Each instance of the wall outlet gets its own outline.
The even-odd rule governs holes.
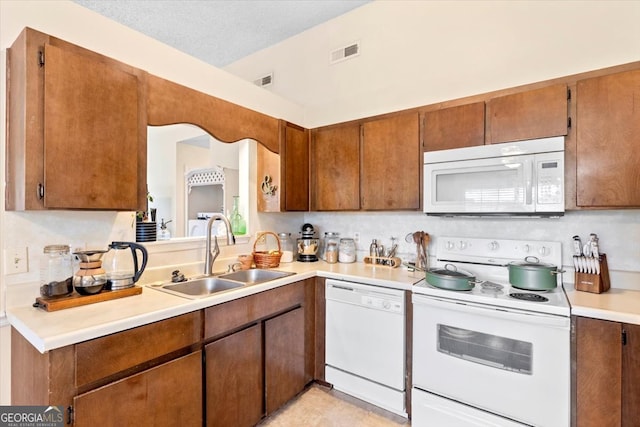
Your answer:
[[[5,249],[4,258],[4,268],[6,274],[11,274],[28,273],[28,254],[27,247],[21,247],[19,248],[9,248]]]
[[[359,232],[355,232],[354,235],[354,240],[356,244],[358,244],[360,240],[360,234]]]

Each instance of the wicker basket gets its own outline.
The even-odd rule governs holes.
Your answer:
[[[278,237],[275,233],[271,232],[265,232],[258,235],[254,243],[253,250],[252,254],[256,268],[269,268],[278,267],[281,259],[282,253]],[[255,249],[257,242],[264,236],[265,240],[267,235],[272,235],[275,239],[277,243],[278,247],[277,252],[271,253],[268,251],[256,251]]]

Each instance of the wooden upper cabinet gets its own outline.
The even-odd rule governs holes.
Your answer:
[[[311,133],[311,169],[310,173],[311,187],[311,211],[360,210],[360,178],[360,123],[352,123],[353,124],[314,129]]]
[[[146,207],[146,120],[144,72],[111,59],[39,32],[26,28],[7,52],[7,116],[8,130],[7,135],[6,210],[67,209],[136,210]]]
[[[416,210],[420,209],[422,154],[419,136],[419,115],[417,111],[366,122],[362,124],[360,189],[361,193],[361,210]]]
[[[640,207],[640,99],[640,70],[629,71],[581,80],[577,82],[576,106],[577,112],[577,205],[585,207]]]
[[[485,137],[485,102],[476,102],[474,103],[450,107],[424,112],[422,117],[423,123],[423,147],[424,151],[432,151],[473,146],[484,145]]]
[[[282,192],[284,211],[309,211],[309,131],[303,128],[287,122],[281,121],[281,140],[280,153],[282,161],[281,164]]]
[[[486,142],[488,144],[566,135],[568,131],[568,90],[566,84],[558,84],[538,89],[528,90],[493,98],[487,101]]]
[[[222,142],[234,142],[248,138],[256,140],[274,153],[279,153],[280,146],[279,135],[279,120],[269,116],[195,90],[153,75],[148,75],[148,99],[147,103],[148,125],[157,126],[181,123],[187,123],[197,125]]]
[[[309,211],[309,130],[284,121],[280,121],[279,140],[279,152],[273,152],[263,145],[258,144],[257,151],[257,207],[259,212]]]

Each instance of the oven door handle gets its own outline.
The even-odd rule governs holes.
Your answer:
[[[504,320],[515,321],[532,324],[553,327],[567,328],[571,325],[569,317],[530,312],[523,310],[485,305],[477,304],[464,301],[456,301],[432,297],[428,297],[414,294],[412,299],[414,306],[414,310],[422,306],[438,308],[449,311],[457,311],[468,314],[475,314],[484,316],[488,316]]]

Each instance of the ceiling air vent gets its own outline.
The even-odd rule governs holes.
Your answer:
[[[330,64],[334,64],[345,60],[351,58],[358,56],[360,53],[360,47],[359,42],[355,42],[349,45],[333,51],[330,54]]]
[[[270,73],[266,75],[253,81],[254,84],[258,86],[263,87],[270,86],[273,82],[273,73]]]

